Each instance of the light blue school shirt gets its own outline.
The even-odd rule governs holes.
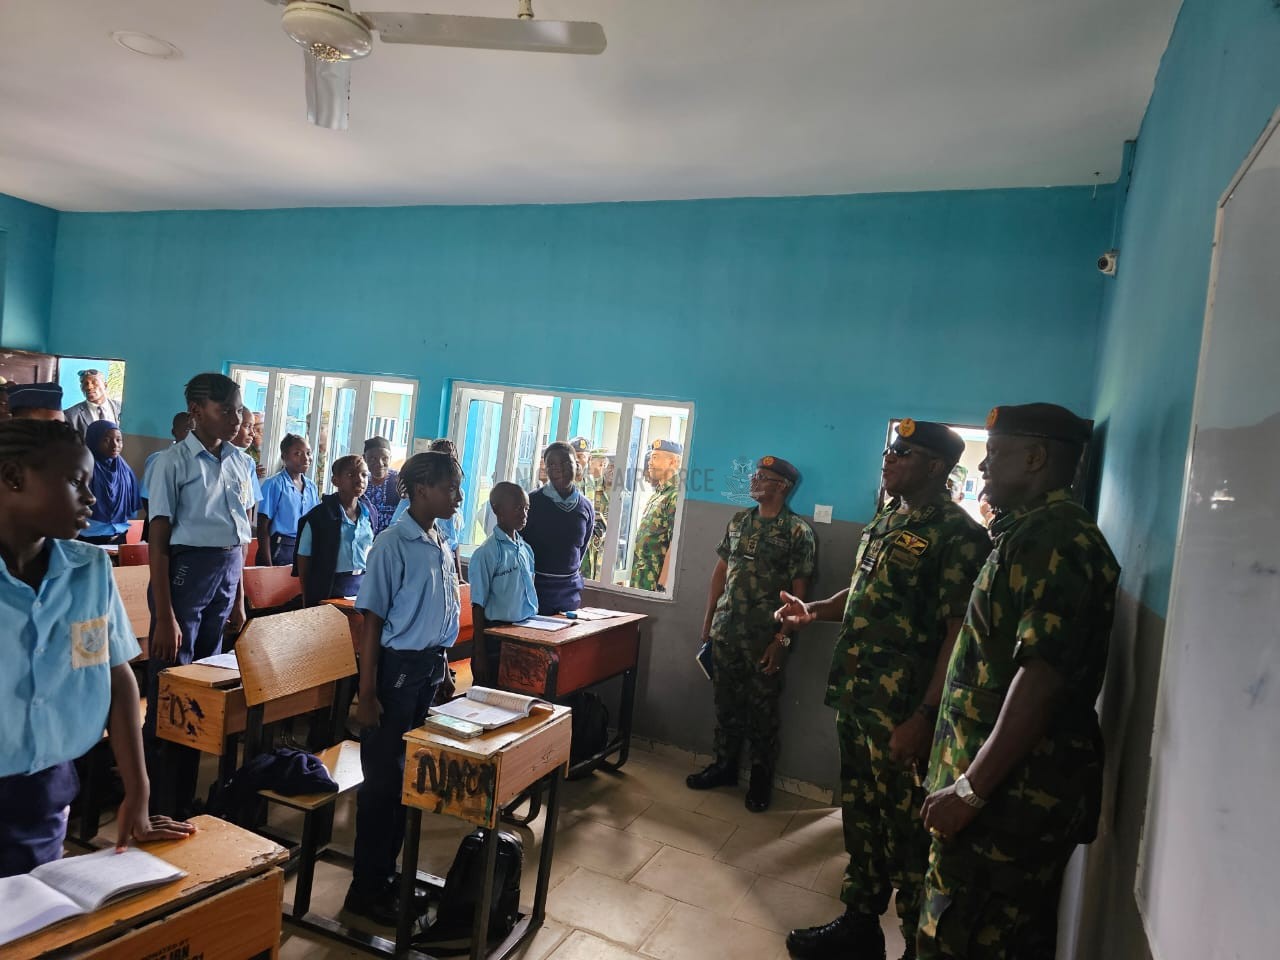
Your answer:
[[[252,496],[254,508],[261,504],[262,498],[262,487],[258,478],[257,471],[257,465],[249,455],[246,448],[234,447],[248,463],[253,493]]]
[[[432,537],[408,514],[380,533],[369,554],[368,563],[355,605],[357,610],[370,612],[384,620],[381,646],[404,651],[415,651],[453,646],[459,631],[459,588],[453,555],[437,532]]]
[[[140,499],[149,500],[147,478],[150,474],[154,461],[166,450],[162,449],[154,452],[148,456],[144,464],[144,469],[139,479],[138,491]]]
[[[347,515],[345,509],[340,509],[341,526],[335,573],[361,573],[367,568],[369,552],[374,540],[371,517],[368,509],[363,502],[357,501],[359,508],[358,520],[352,521]],[[310,557],[312,545],[312,524],[307,524],[302,530],[296,545],[296,555]]]
[[[253,538],[247,512],[253,505],[253,461],[226,441],[220,445],[218,456],[208,452],[193,432],[182,441],[161,452],[146,471],[145,485],[149,492],[148,514],[151,518],[168,517],[172,525],[171,544],[194,547],[227,547],[246,544]]]
[[[319,504],[319,494],[314,482],[303,474],[303,491],[299,492],[287,471],[283,469],[268,478],[261,488],[261,499],[258,505],[260,515],[271,518],[271,533],[296,538],[301,518]]]
[[[530,547],[517,532],[513,539],[500,528],[496,528],[491,536],[475,550],[470,559],[468,570],[468,579],[471,585],[471,602],[483,606],[486,620],[519,622],[538,613],[538,603],[534,583],[534,557]]]
[[[127,532],[129,525],[128,521],[113,523],[90,519],[88,526],[78,534],[81,538],[109,536],[113,537],[121,533]]]
[[[434,524],[446,541],[451,551],[456,553],[458,546],[457,528],[461,518],[458,511],[452,517],[444,519],[437,519]],[[392,517],[392,523],[397,521],[408,512],[410,504],[409,498],[400,500]]]
[[[95,546],[78,542],[47,539],[48,569],[37,591],[11,575],[3,562],[0,567],[0,658],[0,776],[33,773],[86,754],[101,739],[111,703],[109,668],[130,661],[140,650],[116,587],[108,554]]]

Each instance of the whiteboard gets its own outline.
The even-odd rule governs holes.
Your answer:
[[[1135,891],[1156,960],[1269,960],[1280,956],[1280,707],[1280,138],[1278,113],[1220,202],[1187,468],[1152,746],[1152,773]]]

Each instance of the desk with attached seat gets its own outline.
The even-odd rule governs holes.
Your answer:
[[[570,777],[602,764],[612,769],[619,769],[628,759],[632,731],[641,625],[648,617],[642,614],[621,613],[607,620],[578,621],[559,631],[541,631],[513,625],[490,628],[485,632],[502,640],[498,680],[500,688],[546,699],[559,701],[571,694],[617,676],[623,677],[618,717],[618,734],[598,753],[575,764],[569,771]],[[616,753],[616,761],[605,760]]]
[[[5,960],[26,960],[52,953],[92,960],[138,960],[145,957],[277,958],[281,934],[282,872],[278,865],[286,859],[288,853],[275,843],[211,816],[192,818],[199,831],[188,839],[145,844],[142,849],[187,872],[188,876],[99,909],[93,913],[70,918],[3,947]]]

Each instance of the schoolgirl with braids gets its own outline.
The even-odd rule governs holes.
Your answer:
[[[17,875],[61,856],[69,805],[79,789],[73,761],[98,743],[106,726],[126,793],[118,814],[117,850],[132,841],[181,838],[194,831],[190,825],[148,815],[150,785],[144,765],[138,710],[138,692],[128,661],[140,652],[114,581],[109,558],[99,548],[73,540],[88,524],[95,501],[91,488],[94,461],[75,429],[64,422],[20,419],[0,422],[0,558],[0,663],[4,664],[0,714],[0,876]]]
[[[400,801],[404,770],[403,734],[423,723],[447,668],[445,649],[454,644],[459,630],[459,586],[453,554],[434,522],[453,514],[461,499],[462,472],[455,458],[435,451],[410,457],[399,476],[410,505],[407,512],[378,536],[371,549],[355,606],[364,616],[359,659],[359,704],[356,718],[362,729],[360,744],[364,779],[357,796],[353,878],[344,909],[381,923],[394,923],[398,912],[394,878],[396,859],[404,838],[405,810]]]
[[[195,749],[160,740],[155,736],[159,672],[168,667],[220,653],[224,628],[229,624],[234,633],[244,624],[242,582],[243,548],[251,539],[249,512],[254,508],[253,462],[230,443],[240,427],[241,396],[237,383],[220,373],[203,373],[193,378],[184,389],[192,428],[184,439],[160,453],[147,472],[151,585],[154,614],[148,669],[148,713],[143,735],[148,749],[148,766],[154,782],[153,804],[158,812],[184,817],[192,811],[200,754]]]

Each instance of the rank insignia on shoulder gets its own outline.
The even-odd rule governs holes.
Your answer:
[[[895,540],[895,546],[902,548],[917,557],[923,555],[929,545],[928,540],[906,531],[902,531]]]
[[[916,425],[913,419],[909,418],[903,418],[899,423],[897,429],[898,436],[902,438],[909,438],[914,434]]]

